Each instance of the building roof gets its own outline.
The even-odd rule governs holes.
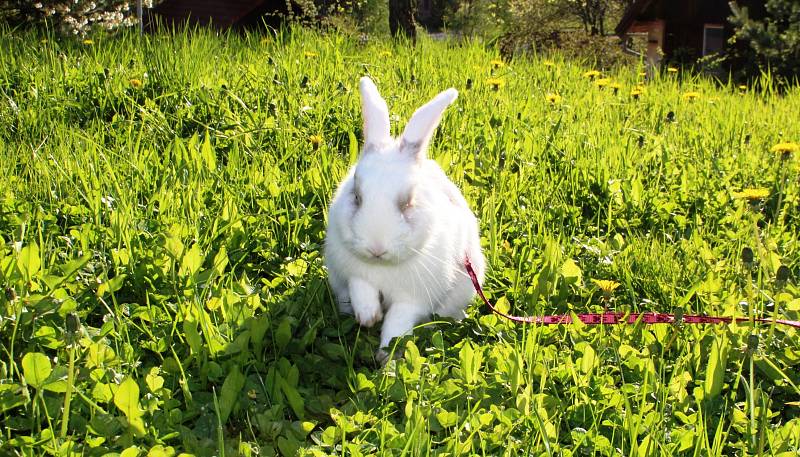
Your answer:
[[[640,16],[650,5],[655,0],[635,0],[625,12],[617,27],[616,25],[615,31],[617,35],[625,35],[638,16]]]

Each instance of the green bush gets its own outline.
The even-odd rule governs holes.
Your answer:
[[[800,74],[800,2],[793,0],[767,0],[764,5],[766,15],[760,19],[753,19],[748,8],[737,6],[736,2],[731,2],[732,16],[730,20],[736,30],[731,40],[732,51],[729,59],[734,68],[738,68],[741,74],[753,76],[763,71],[784,80],[796,80]]]
[[[580,23],[569,15],[568,2],[553,2],[541,0],[512,0],[510,4],[510,21],[505,33],[500,41],[501,51],[506,55],[530,52],[543,53],[547,54],[556,51],[570,58],[593,63],[598,68],[610,68],[633,62],[633,57],[624,53],[617,39],[594,34],[589,30],[580,27]]]
[[[458,34],[469,36],[476,36],[493,39],[505,34],[511,19],[509,8],[511,1],[507,0],[461,0],[452,4],[449,11],[445,15],[444,22],[447,29]]]

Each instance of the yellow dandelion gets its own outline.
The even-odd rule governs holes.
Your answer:
[[[553,61],[549,60],[546,60],[542,62],[543,66],[548,67],[555,67],[556,65]]]
[[[600,72],[596,70],[590,70],[583,73],[583,77],[591,79],[593,79],[596,77],[600,76]]]
[[[383,51],[378,55],[383,58],[389,57],[393,56],[392,55],[391,51],[385,50],[387,51]]]
[[[85,45],[92,45],[94,44],[93,40],[89,39],[85,39],[81,42]]]
[[[502,79],[498,78],[490,78],[486,80],[486,83],[491,86],[492,90],[498,91],[497,90],[504,85],[504,81]]]
[[[139,79],[130,79],[129,82],[132,87],[136,89],[140,89],[143,85],[142,81]]]
[[[645,93],[645,88],[642,86],[635,86],[631,91],[630,95],[635,99],[637,99],[642,95]]]
[[[602,78],[595,81],[595,85],[602,88],[610,85],[612,81],[611,78]]]
[[[693,92],[688,92],[684,94],[683,93],[683,98],[690,101],[695,100],[700,98],[701,94],[699,92],[691,91]]]
[[[645,72],[638,72],[637,75],[639,77],[646,77],[647,75],[647,73]]]
[[[791,153],[800,151],[800,144],[791,142],[784,142],[774,145],[771,149],[771,151],[777,153]]]
[[[492,59],[490,63],[494,69],[500,68],[506,65],[504,63],[502,60],[498,59]]]
[[[793,153],[800,152],[800,144],[791,142],[783,142],[775,145],[771,148],[771,151],[780,155],[781,160],[785,161],[791,158]]]
[[[553,104],[553,105],[557,104],[561,102],[562,98],[560,95],[552,93],[548,93],[545,97],[548,103]]]
[[[620,283],[612,280],[604,280],[592,279],[591,281],[601,290],[606,294],[610,294],[620,286]]]
[[[608,87],[612,89],[615,95],[622,87],[622,85],[621,84],[616,82],[612,82]]]
[[[322,143],[323,139],[324,138],[320,135],[310,135],[308,139],[311,144],[313,145],[315,149]]]
[[[745,199],[751,201],[761,200],[767,198],[769,195],[769,190],[765,188],[746,188],[739,192],[734,192],[733,195],[736,198],[740,198]]]
[[[44,38],[46,39],[41,39],[40,42],[42,44],[46,44],[48,43],[48,39]]]
[[[314,58],[318,57],[318,54],[316,52],[306,51],[305,50],[304,55],[307,58]]]
[[[738,88],[740,91],[745,92],[747,90],[747,86],[745,85],[739,85]]]
[[[668,73],[677,73],[678,71],[678,69],[674,67],[668,67],[667,69]]]

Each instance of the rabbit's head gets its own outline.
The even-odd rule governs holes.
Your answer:
[[[447,217],[446,200],[440,180],[444,177],[439,168],[427,165],[426,149],[444,111],[457,97],[457,91],[451,88],[439,94],[413,114],[401,136],[395,139],[390,136],[389,114],[387,106],[371,79],[364,77],[359,81],[364,122],[364,148],[357,164],[342,184],[332,206],[332,224],[337,224],[337,228],[346,247],[365,261],[376,263],[400,263],[422,250],[427,240],[436,231],[436,218]]]

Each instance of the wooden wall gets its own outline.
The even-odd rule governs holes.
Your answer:
[[[632,5],[636,10],[634,15],[626,15],[628,20],[633,19],[633,23],[640,23],[660,20],[664,20],[664,34],[663,51],[671,60],[682,61],[689,61],[702,57],[704,24],[720,24],[724,26],[724,33],[726,41],[732,35],[733,31],[728,21],[728,17],[732,15],[728,0],[639,0]],[[750,8],[751,17],[758,17],[763,14],[763,2],[756,0],[735,0],[738,4]]]
[[[263,7],[264,0],[165,0],[153,9],[153,13],[165,19],[168,23],[187,22],[192,24],[211,25],[220,28],[231,27],[254,11]]]

